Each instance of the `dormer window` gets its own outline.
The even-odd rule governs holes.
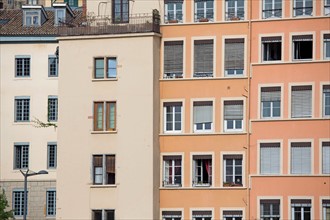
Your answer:
[[[53,3],[52,5],[55,10],[55,17],[54,24],[56,25],[60,25],[67,20],[69,20],[74,17],[74,13],[71,8],[68,4],[64,2],[65,3],[60,2],[62,3]]]
[[[65,9],[56,9],[55,12],[55,25],[58,25],[62,23],[60,22],[65,22],[66,12],[65,14]]]
[[[29,5],[38,5],[38,0],[28,0],[27,3]]]
[[[25,14],[25,26],[40,26],[40,13],[37,11],[26,11]]]

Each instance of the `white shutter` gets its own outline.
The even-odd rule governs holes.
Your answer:
[[[260,173],[263,174],[279,174],[280,172],[280,144],[278,143],[265,143],[260,145]]]
[[[291,117],[294,118],[304,118],[311,117],[312,115],[312,86],[294,86],[292,87],[291,100]]]
[[[291,146],[291,174],[311,174],[311,144],[309,143],[292,143]]]
[[[229,120],[239,119],[243,119],[243,101],[239,100],[231,101],[225,101],[224,104],[224,119]]]
[[[212,122],[213,116],[213,109],[212,102],[195,102],[193,108],[194,124],[197,123],[205,123]]]
[[[322,144],[322,174],[330,174],[330,142],[325,142],[323,143]]]

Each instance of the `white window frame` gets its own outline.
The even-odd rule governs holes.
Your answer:
[[[58,77],[58,57],[54,55],[49,55],[48,58],[48,77]],[[51,61],[53,60],[54,62]]]
[[[223,127],[223,132],[225,133],[229,133],[234,132],[232,133],[240,132],[244,132],[245,128],[245,108],[245,100],[241,98],[226,98],[222,99],[222,114],[221,114],[223,117],[222,123]],[[228,120],[226,119],[224,119],[225,111],[224,112],[225,105],[225,101],[242,101],[243,115],[243,119],[241,121],[242,127],[240,128],[236,128],[236,120],[234,120],[233,125],[233,129],[228,129]],[[237,120],[239,120],[238,118]]]
[[[326,106],[325,104],[326,98],[326,96],[329,96],[330,98],[330,92],[324,92],[325,89],[323,88],[326,86],[330,86],[330,84],[323,84],[321,85],[322,103],[322,117],[324,118],[328,118],[330,117],[330,113],[329,115],[324,114],[326,113],[326,107],[330,108],[330,106]]]
[[[208,208],[190,208],[191,218],[193,220],[207,220],[211,219],[210,220],[214,219],[214,211],[212,207],[212,209]],[[211,212],[211,215],[209,215],[197,216],[193,214],[196,211],[204,211]]]
[[[163,182],[162,186],[165,187],[179,187],[183,186],[183,155],[179,154],[173,154],[169,155],[162,155],[162,162],[163,166],[162,174],[163,172],[162,182]],[[181,174],[180,178],[182,179],[180,180],[181,184],[176,184],[175,182],[175,167],[175,159],[172,159],[166,160],[165,157],[178,157],[179,160],[181,160],[180,170]],[[168,168],[171,169],[172,169],[172,175],[174,178],[173,178],[171,183],[166,183],[166,161],[171,161],[171,167]]]
[[[324,8],[323,12],[325,16],[330,15],[330,0],[324,0]]]
[[[231,153],[227,152],[227,153],[222,154],[223,168],[223,187],[243,187],[244,185],[244,156],[243,154]],[[241,159],[233,159],[233,170],[232,174],[230,174],[232,180],[231,182],[227,182],[226,180],[227,174],[226,170],[227,166],[227,159],[223,158],[228,155],[240,156],[243,158]],[[241,180],[241,184],[237,183],[236,184],[234,179],[236,175],[236,168],[238,167],[241,166],[241,173],[242,177]],[[236,160],[241,160],[241,165],[236,165]],[[225,184],[229,184],[230,185],[225,185]]]
[[[56,169],[57,167],[57,142],[48,142],[47,147],[47,168],[50,169]],[[54,155],[52,157],[51,152],[53,151]],[[52,161],[53,160],[55,161]]]
[[[47,189],[46,194],[46,216],[49,217],[55,217],[56,215],[56,189]],[[54,195],[49,195],[52,194]]]
[[[183,220],[184,219],[183,214],[183,209],[171,209],[167,210],[169,209],[164,210],[166,209],[162,209],[160,210],[161,218],[159,219],[164,220],[175,220],[179,218],[181,220]]]
[[[297,204],[297,208],[299,204],[300,203],[292,203],[292,200],[310,200],[310,205],[306,204],[307,205],[302,205],[301,208],[300,212],[303,213],[304,211],[304,207],[310,207],[310,214],[311,218],[309,219],[314,219],[313,202],[313,197],[290,197],[290,196],[288,197],[289,215],[287,215],[291,217],[291,220],[297,220],[294,217],[294,205],[292,204]],[[302,213],[302,217],[304,216]],[[304,220],[303,218],[300,220]]]
[[[330,155],[327,156],[329,157],[325,159],[327,160],[325,163],[324,158],[324,147],[329,148],[330,148],[328,144],[327,146],[327,143],[330,142],[330,139],[326,140],[328,139],[320,139],[320,173],[325,175],[329,175],[330,173],[329,171],[324,172],[324,167],[328,164],[326,163],[330,163],[329,160],[330,162]],[[330,152],[330,149],[328,149],[329,150]],[[330,170],[329,167],[328,169]]]
[[[209,133],[214,131],[214,98],[209,98],[211,99],[192,99],[191,102],[191,113],[193,129],[193,133]],[[209,129],[205,129],[206,123],[194,123],[194,107],[196,102],[211,102],[212,104],[212,113],[211,118],[212,116],[211,128]],[[202,124],[202,129],[197,129],[197,124]]]
[[[194,0],[194,21],[197,22],[213,21],[215,17],[215,2],[214,0],[199,0],[199,2],[203,2],[203,7],[199,8],[201,9],[203,9],[203,17],[199,18],[198,17],[198,9],[200,9],[196,6],[198,5],[198,1]],[[210,1],[214,2],[213,3],[212,8],[208,8],[207,6],[207,2]],[[212,10],[212,16],[209,16],[207,12],[208,10]],[[201,20],[201,19],[205,19],[206,20]]]
[[[246,0],[226,0],[224,1],[225,7],[225,14],[224,12],[225,19],[226,21],[239,20],[245,20],[246,8]],[[234,9],[234,16],[230,16],[229,13],[229,6],[228,1],[235,1],[235,6],[233,7]],[[239,16],[238,11],[239,8],[237,2],[239,1],[243,1],[243,17]]]
[[[282,108],[283,101],[282,93],[283,95],[282,86],[278,85],[270,85],[264,86],[260,85],[260,90],[259,88],[260,96],[260,118],[263,119],[278,119],[282,118]],[[279,88],[280,90],[280,107],[279,105],[280,111],[280,115],[278,116],[274,116],[274,102],[276,101],[262,101],[262,88],[272,88],[274,87]],[[270,104],[270,115],[269,117],[265,116],[263,116],[264,104],[264,102],[269,102]]]
[[[297,7],[296,9],[297,0],[293,0],[292,2],[293,6],[292,9],[293,17],[309,16],[313,16],[314,12],[314,1],[312,0],[298,0],[303,2],[303,8],[302,6],[303,14],[301,15],[296,15],[297,13],[296,14]],[[306,14],[306,8],[307,10],[306,3],[307,1],[311,1],[312,3],[312,11],[310,15],[308,14]]]
[[[272,8],[267,10],[268,11],[272,11],[272,16],[268,17],[265,16],[265,10],[266,12],[265,5],[265,0],[263,0],[262,7],[262,19],[267,19],[282,18],[283,14],[283,1],[281,0],[271,0],[272,2]],[[276,9],[275,6],[276,1],[280,1],[281,3],[281,9]],[[281,11],[280,16],[275,16],[276,12],[274,11],[276,11],[279,10]]]
[[[258,142],[258,173],[261,175],[266,175],[264,176],[271,175],[281,175],[282,173],[282,151],[283,153],[282,144],[282,140],[261,140],[259,141]],[[278,149],[279,151],[279,157],[278,159],[279,169],[277,173],[274,173],[262,172],[262,157],[261,153],[262,149],[262,145],[266,144],[265,145],[269,144],[274,145],[279,145]]]
[[[39,10],[24,10],[24,26],[30,27],[35,26],[40,26],[41,24],[41,11]],[[31,20],[31,24],[28,24],[28,18],[32,19]]]
[[[330,33],[328,32],[321,32],[321,41],[323,45],[322,46],[322,50],[321,50],[323,54],[320,56],[322,56],[324,60],[330,60],[330,52],[327,57],[326,51],[327,53],[327,50],[326,50],[328,46],[330,49],[330,38],[325,38],[325,35],[330,35]],[[329,12],[330,10],[330,5],[329,6]],[[330,0],[327,1],[329,1],[329,5],[330,4]],[[330,11],[329,14],[330,16]]]
[[[290,53],[291,57],[291,59],[293,62],[306,61],[310,61],[315,59],[315,32],[304,32],[302,33],[290,33],[291,49]],[[304,58],[306,59],[300,58],[295,58],[295,42],[302,42],[305,40],[295,41],[294,42],[293,37],[298,36],[303,36],[306,35],[312,35],[312,58]],[[310,41],[309,39],[308,41]]]
[[[216,52],[215,54],[216,48],[216,37],[213,37],[207,36],[205,37],[192,37],[192,46],[191,44],[192,49],[191,58],[193,62],[191,62],[191,68],[192,72],[191,74],[191,78],[198,78],[196,79],[203,78],[211,78],[215,77],[216,71]],[[213,42],[213,46],[212,50],[213,56],[212,65],[212,73],[210,74],[206,72],[200,73],[195,71],[195,61],[196,63],[195,56],[195,49],[196,45],[195,43],[199,41],[210,41],[212,40]],[[205,75],[204,77],[203,75],[204,73]],[[198,76],[198,75],[202,75],[202,76]],[[184,61],[185,63],[185,60]]]
[[[209,188],[214,186],[214,172],[215,168],[214,167],[214,152],[191,152],[190,155],[190,162],[191,160],[190,166],[191,164],[190,171],[190,179],[191,187],[197,187],[197,188],[201,187],[205,187]],[[195,161],[194,157],[196,156],[209,157],[211,160],[211,184],[207,183],[208,184],[195,184]]]
[[[278,200],[280,204],[279,203],[279,208],[280,218],[278,219],[283,219],[284,212],[283,211],[283,197],[279,196],[257,196],[257,219],[263,220],[261,216],[261,201],[264,200],[268,201],[271,200]],[[271,220],[273,220],[272,218]]]
[[[307,83],[289,83],[289,102],[290,104],[288,105],[289,107],[288,111],[289,117],[293,119],[300,118],[313,118],[314,116],[314,100],[315,102],[314,95],[314,82],[309,83],[305,82]],[[297,117],[292,117],[292,109],[293,105],[292,101],[292,91],[293,87],[297,87],[295,86],[311,86],[311,94],[312,98],[311,103],[311,115],[309,116],[300,117],[296,116]]]
[[[91,211],[91,215],[92,215],[91,219],[94,220],[93,212],[96,211],[101,211],[102,215],[101,213],[102,217],[102,220],[106,220],[107,219],[106,212],[112,212],[113,210],[114,219],[116,219],[116,214],[115,209],[92,209]]]
[[[288,166],[288,171],[290,175],[302,175],[304,176],[309,175],[313,175],[314,173],[314,141],[311,139],[289,139],[288,144],[288,157],[289,161]],[[291,153],[292,145],[292,144],[296,143],[309,143],[310,145],[310,173],[292,173],[292,163],[293,157]]]
[[[321,219],[326,220],[326,209],[330,209],[330,197],[328,197],[324,196],[320,197],[320,203],[319,203],[321,207],[320,217],[321,215],[322,217],[323,218]]]
[[[66,18],[66,9],[62,8],[59,9],[58,7],[56,10],[55,8],[55,19],[54,23],[55,25],[59,25],[63,22],[65,22]],[[59,12],[62,12],[63,14],[63,16],[61,17],[59,17]]]
[[[182,23],[184,19],[184,13],[185,11],[184,2],[185,4],[184,0],[181,1],[183,2],[175,2],[165,3],[165,16],[164,14],[165,19],[165,23]],[[173,11],[174,17],[173,19],[169,19],[167,15],[169,14],[168,4],[173,4]],[[179,4],[183,4],[182,5],[181,11],[179,10],[181,9],[177,9],[177,5]],[[181,12],[182,16],[182,18],[180,19],[178,18],[178,14]]]
[[[164,120],[163,121],[163,125],[164,133],[181,133],[183,130],[183,102],[181,101],[165,101],[167,102],[163,102],[163,116]],[[181,107],[180,116],[181,129],[180,130],[176,130],[175,127],[175,108],[179,107],[180,105],[176,105],[180,103],[181,103]],[[173,127],[172,128],[174,129],[170,130],[167,130],[166,126],[167,124],[167,111],[166,109],[169,105],[172,109],[172,119],[171,123]]]
[[[282,62],[283,60],[283,46],[284,42],[283,37],[282,35],[268,36],[263,35],[261,36],[260,37],[261,47],[260,60],[262,63],[266,63],[270,62],[271,63]],[[278,43],[276,42],[266,42],[262,39],[264,38],[268,38],[266,37],[270,38],[268,37],[279,37],[282,39],[279,41],[281,44],[281,55],[280,53],[281,59],[277,60],[265,60],[264,57],[265,48],[265,44]],[[266,50],[269,51],[269,50],[270,49]]]

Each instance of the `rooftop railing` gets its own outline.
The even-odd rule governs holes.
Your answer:
[[[69,36],[92,35],[115,34],[142,33],[146,33],[151,32],[160,33],[160,18],[158,10],[153,10],[153,13],[149,14],[137,14],[131,15],[122,21],[115,19],[115,20],[110,17],[89,17],[83,22],[79,24],[65,23],[61,24],[58,28],[59,36]]]

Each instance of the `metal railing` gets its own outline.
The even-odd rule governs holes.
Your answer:
[[[145,33],[150,32],[160,33],[160,18],[158,10],[153,10],[153,14],[138,14],[130,15],[127,22],[126,20],[124,23],[119,23],[118,21],[114,20],[110,17],[88,17],[85,21],[78,24],[70,23],[63,23],[58,26],[58,32],[59,36],[68,36],[91,35],[114,34],[141,33]]]
[[[265,9],[261,12],[263,12],[263,18],[278,18],[282,17],[282,9]]]

